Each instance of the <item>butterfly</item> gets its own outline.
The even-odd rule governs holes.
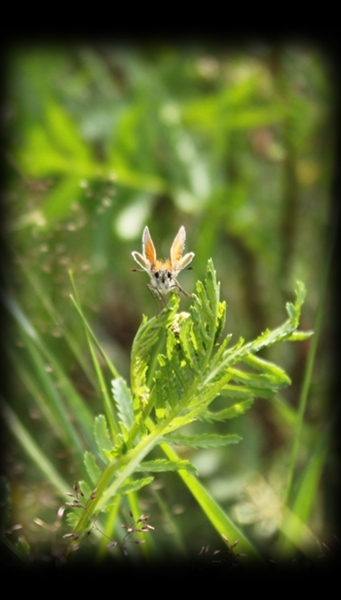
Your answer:
[[[135,271],[145,270],[149,275],[151,280],[151,284],[146,284],[150,291],[155,294],[164,301],[163,296],[171,292],[181,291],[186,297],[191,297],[180,285],[177,279],[178,274],[189,265],[194,256],[193,252],[187,253],[183,256],[185,246],[186,234],[184,226],[181,226],[172,244],[170,252],[170,259],[164,260],[158,260],[153,242],[147,225],[144,229],[142,237],[142,254],[133,250],[132,255],[134,259],[143,269],[132,269]]]

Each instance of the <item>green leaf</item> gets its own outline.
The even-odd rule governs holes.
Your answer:
[[[87,501],[89,499],[91,495],[93,490],[90,487],[86,481],[83,480],[78,482],[79,487],[84,496],[84,497]]]
[[[94,427],[94,433],[99,452],[102,457],[105,457],[103,450],[108,452],[112,450],[113,444],[110,438],[109,432],[106,419],[104,415],[99,415],[95,418]]]
[[[300,332],[302,331],[297,331],[295,332],[287,338],[287,341],[300,341],[308,339],[314,334],[314,331]]]
[[[261,390],[266,389],[273,389],[282,387],[286,386],[290,383],[290,379],[283,370],[280,376],[278,372],[256,374],[254,373],[243,371],[234,368],[230,368],[229,371],[233,376],[233,380],[235,380],[242,383],[249,388],[251,387],[254,389],[260,388]]]
[[[79,519],[80,515],[83,511],[83,509],[79,508],[74,508],[66,513],[66,520],[70,528],[74,529]]]
[[[154,477],[150,476],[150,477],[135,479],[134,481],[126,482],[120,486],[117,490],[117,495],[124,495],[136,492],[146,486],[150,484],[154,479]]]
[[[224,397],[244,399],[249,399],[251,396],[251,392],[248,387],[246,387],[242,385],[230,384],[225,384],[220,393],[220,395]]]
[[[188,318],[183,322],[180,328],[179,336],[180,340],[181,348],[188,364],[194,371],[198,375],[201,371],[201,363],[200,358],[198,352],[198,345],[196,341],[195,330],[193,321],[193,317],[187,316],[191,318]]]
[[[306,294],[306,288],[302,282],[298,281],[296,285],[295,293],[296,295],[296,300],[294,304],[288,302],[286,305],[286,309],[293,326],[297,328],[299,320],[301,305],[302,307]]]
[[[297,319],[296,318],[296,314],[297,312],[294,305],[292,303],[288,302],[286,304],[286,309],[290,319],[293,320]]]
[[[238,443],[242,438],[235,434],[228,434],[226,435],[212,434],[192,435],[170,434],[163,439],[168,443],[177,445],[188,446],[195,448],[205,448],[225,446],[231,444]]]
[[[137,405],[134,404],[134,409],[139,410],[141,406],[147,402],[146,398],[149,393],[149,387],[147,384],[147,374],[150,363],[151,354],[162,338],[164,333],[169,325],[174,321],[174,316],[178,308],[180,300],[177,296],[173,295],[166,310],[162,311],[160,315],[149,320],[144,317],[140,327],[134,339],[131,355],[131,387],[133,395],[138,401]]]
[[[226,319],[226,303],[224,300],[223,302],[219,302],[218,309],[217,322],[215,338],[214,343],[216,344],[218,341],[221,335],[225,325]]]
[[[125,382],[122,378],[118,377],[112,381],[112,389],[113,395],[117,408],[119,418],[121,422],[124,426],[126,430],[130,429],[134,422],[133,402],[130,390]]]
[[[200,420],[209,421],[224,421],[230,419],[235,418],[243,414],[250,409],[254,402],[254,398],[248,398],[250,399],[235,404],[232,406],[217,412],[206,411],[200,416]]]
[[[255,369],[262,372],[264,374],[268,374],[273,381],[277,385],[290,385],[291,381],[285,371],[277,365],[252,354],[249,354],[243,358],[243,362],[251,366]]]
[[[179,459],[175,461],[173,461],[166,459],[156,459],[151,461],[143,461],[137,469],[137,471],[150,471],[154,472],[177,471],[183,469],[190,473],[196,475],[197,471],[196,467],[188,461]]]
[[[192,323],[193,323],[190,337],[194,346],[194,349],[200,359],[200,367],[203,371],[209,362],[216,339],[220,334],[225,316],[225,308],[223,304],[219,302],[219,292],[220,286],[216,280],[216,275],[212,259],[209,259],[207,266],[204,284],[199,280],[196,285],[197,294],[194,303],[191,307]]]
[[[92,483],[96,485],[101,475],[101,471],[96,462],[96,460],[94,456],[91,452],[87,451],[84,454],[84,463],[88,474],[92,482]]]
[[[157,419],[164,419],[171,409],[176,409],[180,404],[186,393],[191,387],[194,380],[195,374],[188,363],[187,363],[179,345],[175,346],[167,342],[168,357],[160,354],[158,357],[159,367],[155,375],[155,395],[156,399],[155,404]],[[172,332],[168,331],[168,338],[174,338]]]
[[[157,372],[155,378],[156,414],[159,419],[165,417],[168,413],[170,409],[176,407],[184,393],[186,388],[186,381],[188,381],[185,376],[189,373],[184,369],[182,368],[176,359],[172,360],[168,360],[164,355],[158,355],[160,367]],[[184,377],[182,377],[182,370],[184,373]]]

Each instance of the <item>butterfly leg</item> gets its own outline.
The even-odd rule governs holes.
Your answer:
[[[186,297],[191,298],[192,298],[192,295],[191,295],[185,291],[174,277],[172,278],[174,282],[174,286],[171,286],[175,288],[176,288],[186,296]]]
[[[147,284],[147,288],[148,288],[156,303],[158,309],[158,313],[160,313],[167,305],[167,304],[163,296],[153,285]]]

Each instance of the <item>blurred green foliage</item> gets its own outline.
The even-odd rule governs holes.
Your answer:
[[[13,261],[9,268],[10,286],[40,336],[70,374],[95,415],[99,405],[96,391],[84,378],[87,361],[82,329],[70,299],[68,271],[72,270],[82,304],[115,365],[125,377],[129,377],[129,352],[143,313],[154,315],[156,306],[146,287],[147,275],[130,272],[134,265],[131,250],[141,251],[142,228],[148,224],[159,256],[165,258],[180,224],[186,226],[188,251],[195,251],[192,271],[180,274],[180,283],[191,293],[197,278],[203,278],[208,258],[213,257],[221,287],[221,296],[228,304],[226,332],[249,339],[285,320],[284,303],[291,298],[297,279],[304,280],[308,293],[302,317],[302,329],[312,329],[327,267],[329,199],[333,162],[332,86],[328,76],[328,64],[315,48],[294,45],[230,49],[212,46],[131,45],[103,46],[34,46],[10,51],[7,68],[7,205],[8,239]],[[260,473],[281,490],[292,432],[290,425],[304,378],[309,342],[276,347],[266,358],[280,362],[294,383],[278,401],[279,411],[262,399],[232,430],[244,438],[238,449],[199,450],[192,459],[211,492],[228,510],[239,506],[243,485],[252,472]],[[313,441],[328,421],[328,318],[322,329],[311,382],[306,418],[308,424],[302,439],[298,463],[304,467]],[[207,543],[209,533],[201,533],[201,515],[191,506],[192,519],[180,516],[189,501],[173,473],[164,479],[164,493],[193,549]],[[42,416],[33,407],[23,378],[13,382],[13,403],[51,457],[58,456],[58,444],[49,431],[38,428]],[[327,517],[325,496],[321,493],[312,521],[319,535],[334,526],[332,517]],[[243,518],[265,544],[273,532],[256,508],[252,518]],[[14,483],[23,458],[15,451],[9,462]],[[65,331],[74,337],[80,359],[77,364],[65,340]],[[25,490],[19,492],[17,518],[21,520]],[[68,463],[64,477],[71,480],[74,468]],[[181,298],[185,309],[189,300]]]

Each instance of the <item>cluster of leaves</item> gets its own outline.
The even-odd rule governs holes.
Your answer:
[[[116,513],[123,495],[134,493],[153,481],[153,472],[178,471],[201,505],[206,503],[208,496],[202,487],[196,489],[196,469],[189,461],[178,458],[171,446],[179,445],[197,448],[215,447],[239,442],[240,437],[234,434],[217,435],[209,432],[209,424],[214,421],[225,421],[241,415],[250,408],[255,397],[271,397],[291,381],[281,368],[256,356],[264,348],[280,342],[306,339],[310,334],[297,331],[305,290],[302,284],[297,285],[296,302],[287,304],[288,320],[280,327],[272,331],[267,330],[254,341],[247,343],[241,338],[234,346],[228,347],[232,336],[228,335],[219,343],[225,319],[225,302],[219,301],[219,287],[211,259],[208,263],[205,282],[198,282],[189,313],[177,313],[180,300],[175,294],[165,309],[157,316],[148,320],[144,318],[135,338],[131,358],[131,390],[120,376],[116,376],[112,383],[114,403],[106,403],[106,416],[100,414],[95,420],[95,437],[98,449],[98,457],[86,450],[84,461],[93,489],[85,481],[80,484],[87,501],[83,507],[76,506],[68,518],[75,535],[85,533],[100,513]],[[197,435],[187,435],[178,431],[198,419],[207,424],[207,432]],[[213,401],[220,396],[226,398],[226,408],[217,411],[212,408]],[[158,445],[167,457],[144,460]],[[106,464],[103,469],[98,466],[99,459]],[[79,305],[74,298],[78,311],[83,314]],[[90,331],[84,319],[90,342]],[[219,527],[225,527],[220,520]]]

